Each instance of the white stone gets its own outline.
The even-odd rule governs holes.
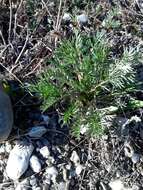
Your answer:
[[[7,163],[6,170],[6,174],[7,172],[8,177],[14,180],[16,180],[20,178],[23,173],[27,170],[29,164],[29,160],[32,153],[34,149],[34,146],[31,144],[27,143],[23,144],[25,143],[21,144],[19,144],[15,145],[11,152],[10,153]]]
[[[6,152],[6,148],[4,144],[1,144],[0,147],[0,154],[2,154]]]
[[[122,181],[118,179],[118,180],[111,181],[109,184],[109,185],[111,188],[111,190],[135,190],[132,188],[127,188],[123,185]]]
[[[131,158],[132,162],[135,164],[140,161],[140,155],[136,153],[133,153],[132,157]]]
[[[55,189],[58,190],[69,190],[69,181],[65,181],[67,182],[62,182],[55,184]]]
[[[50,166],[52,167],[48,167],[46,170],[46,173],[53,182],[56,182],[56,178],[58,174],[58,173],[57,169],[53,166]]]
[[[113,180],[115,181],[111,181],[109,184],[109,186],[110,186],[112,190],[124,190],[124,186],[122,182],[119,180]]]
[[[27,190],[27,188],[29,185],[28,179],[25,179],[19,183],[18,181],[18,185],[17,183],[15,190]]]
[[[45,147],[42,147],[39,151],[41,155],[45,158],[48,158],[50,156],[50,152],[47,146],[43,146]]]
[[[130,120],[131,121],[135,121],[137,123],[138,122],[142,122],[142,120],[140,119],[141,118],[136,115],[134,116],[132,116]]]
[[[86,24],[88,21],[88,16],[86,14],[82,14],[77,16],[77,21],[81,24]]]
[[[71,19],[71,17],[69,13],[64,13],[63,18],[64,21],[70,21]]]
[[[29,130],[28,135],[31,137],[35,138],[39,138],[43,136],[47,131],[47,128],[43,126],[36,126],[34,127],[33,127]]]
[[[83,169],[83,166],[80,164],[79,163],[76,167],[76,174],[79,176],[81,173]]]
[[[12,145],[8,142],[6,142],[5,145],[6,145],[5,148],[6,152],[9,153],[10,153],[10,152],[12,149]]]
[[[33,155],[32,155],[30,159],[30,166],[32,170],[36,173],[39,173],[41,170],[41,164],[37,156]]]
[[[18,184],[15,189],[16,190],[23,190],[25,186],[22,184]]]
[[[75,165],[77,165],[81,162],[80,161],[79,157],[76,151],[73,151],[71,156],[70,159]]]
[[[81,125],[80,129],[80,133],[83,134],[84,134],[88,131],[88,127],[85,125]]]

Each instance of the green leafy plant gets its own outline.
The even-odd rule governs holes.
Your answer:
[[[113,8],[115,9],[110,10],[105,18],[102,23],[103,26],[108,29],[111,28],[116,29],[120,27],[121,26],[121,22],[118,20],[117,19],[118,13],[119,15],[119,10],[117,8]]]
[[[39,79],[36,83],[31,85],[30,91],[39,93],[43,100],[43,110],[45,110],[51,106],[59,107],[60,104],[64,102],[65,107],[62,111],[64,121],[72,126],[72,131],[78,138],[83,131],[90,135],[99,135],[103,134],[103,127],[100,119],[111,110],[106,107],[118,106],[114,100],[117,96],[121,97],[123,93],[127,92],[134,87],[134,82],[135,74],[132,66],[137,60],[137,51],[132,49],[128,50],[126,49],[121,57],[117,59],[112,56],[112,52],[108,44],[109,43],[105,36],[105,34],[101,32],[97,32],[95,36],[89,37],[80,34],[76,32],[74,37],[70,40],[64,40],[55,51],[53,56],[50,60],[47,70],[42,73],[39,77]]]

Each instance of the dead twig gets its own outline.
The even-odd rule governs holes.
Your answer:
[[[6,43],[1,30],[0,31],[0,35],[4,45],[6,46]]]
[[[57,17],[56,26],[55,27],[56,31],[58,31],[59,23],[61,10],[62,4],[62,0],[60,0],[58,11]]]
[[[0,62],[0,65],[12,76],[23,86],[23,84],[21,80],[14,74],[6,67]]]
[[[41,0],[41,1],[47,12],[51,19],[52,19],[52,20],[54,24],[54,20],[51,18],[53,18],[47,6],[47,5],[49,1],[48,0],[46,4],[44,1],[45,0]]]
[[[25,42],[23,47],[20,53],[15,62],[15,65],[18,63],[22,55],[25,50],[27,43],[29,39],[28,31],[27,30],[27,34]]]
[[[10,44],[11,39],[11,35],[12,25],[12,2],[13,1],[9,0],[10,10],[10,14],[9,27],[9,35],[8,40]]]
[[[17,65],[20,60],[21,57],[25,50],[27,43],[29,39],[29,36],[28,31],[27,29],[27,34],[25,42],[23,47],[16,60],[14,64],[14,65],[10,71],[11,74],[13,71],[18,65]]]
[[[14,40],[16,36],[16,32],[17,22],[17,18],[18,12],[20,9],[23,2],[23,0],[21,0],[19,5],[17,9],[15,14],[14,27]]]
[[[27,77],[35,72],[36,69],[40,66],[43,61],[43,60],[42,58],[39,62],[31,72],[27,73],[24,77]]]

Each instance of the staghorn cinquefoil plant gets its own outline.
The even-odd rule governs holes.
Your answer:
[[[72,126],[72,131],[78,138],[82,132],[87,134],[94,135],[99,135],[103,134],[103,128],[102,124],[101,119],[106,112],[106,107],[114,106],[115,104],[114,99],[117,94],[120,96],[125,93],[130,89],[134,88],[134,82],[135,74],[133,69],[132,64],[136,63],[137,59],[137,51],[132,49],[130,50],[125,49],[123,55],[118,59],[113,57],[108,41],[105,36],[102,32],[97,32],[95,36],[89,37],[79,34],[77,31],[74,38],[70,40],[66,40],[61,43],[59,47],[55,50],[54,54],[50,61],[47,70],[42,73],[39,77],[39,79],[36,83],[31,85],[30,90],[34,92],[38,92],[43,100],[43,111],[52,106],[58,107],[59,103],[62,102],[66,103],[65,110],[62,112],[64,121]]]
[[[119,14],[120,16],[120,8],[118,7],[119,8],[114,8],[110,10],[109,11],[107,14],[107,15],[103,21],[102,24],[102,26],[108,29],[112,28],[113,29],[118,29],[121,25],[120,19],[119,21],[117,18]]]

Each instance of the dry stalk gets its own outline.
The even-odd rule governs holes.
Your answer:
[[[9,0],[10,10],[10,14],[9,27],[9,35],[8,40],[10,44],[11,39],[11,35],[12,25],[12,2],[13,1]]]
[[[24,76],[24,78],[29,76],[29,75],[33,74],[38,67],[40,67],[40,66],[43,61],[43,59],[41,59],[32,71],[28,73]]]
[[[10,71],[10,73],[12,73],[14,69],[18,66],[18,62],[19,62],[21,57],[25,50],[27,43],[29,39],[28,28],[27,30],[27,34],[25,42],[23,47],[16,60],[14,64],[14,65]]]
[[[6,46],[6,43],[1,30],[0,31],[0,35],[3,42],[4,46]]]
[[[62,0],[60,0],[58,11],[57,18],[56,25],[55,28],[57,32],[59,28],[58,29],[59,25],[60,16],[62,5]]]
[[[14,74],[6,67],[0,62],[0,65],[12,76],[22,85],[23,85],[22,81]]]
[[[44,1],[45,0],[41,0],[41,1],[47,12],[54,24],[54,22],[53,18],[49,10],[47,5],[49,1],[48,0],[46,4]]]
[[[14,27],[14,40],[16,36],[16,32],[17,22],[17,18],[18,12],[20,9],[23,2],[23,0],[21,0],[19,5],[17,9],[15,14]]]

